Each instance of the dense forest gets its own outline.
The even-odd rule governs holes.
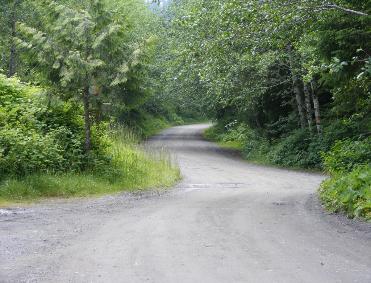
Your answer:
[[[342,211],[351,216],[371,217],[371,98],[370,94],[371,56],[370,24],[371,2],[355,0],[298,0],[294,1],[276,0],[190,0],[158,1],[124,0],[39,0],[6,0],[0,11],[0,174],[1,182],[0,197],[24,199],[34,196],[57,196],[86,194],[105,191],[102,187],[110,187],[112,192],[123,187],[144,187],[170,185],[179,178],[179,173],[167,157],[155,158],[137,148],[138,141],[169,125],[209,119],[214,121],[214,126],[205,132],[205,136],[229,147],[238,148],[246,159],[256,162],[288,167],[324,170],[332,176],[320,187],[320,196],[326,207],[333,211]]]
[[[179,177],[179,171],[165,154],[151,154],[138,148],[138,142],[143,138],[153,134],[177,119],[166,104],[158,102],[157,67],[153,64],[162,23],[143,1],[129,0],[44,1],[10,0],[1,6],[0,79],[0,175],[1,181],[0,198],[6,201],[14,199],[24,200],[48,196],[60,196],[83,195],[140,188],[171,186]]]

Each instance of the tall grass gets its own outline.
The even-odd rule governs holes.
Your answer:
[[[57,174],[37,173],[20,178],[8,178],[0,182],[0,202],[15,201],[27,201],[47,197],[66,197],[96,195],[126,191],[143,190],[151,188],[164,188],[172,186],[176,181],[180,179],[180,172],[168,154],[155,152],[146,151],[139,145],[138,138],[128,129],[121,127],[115,127],[111,132],[110,138],[111,144],[107,150],[107,154],[111,159],[110,163],[86,172]]]

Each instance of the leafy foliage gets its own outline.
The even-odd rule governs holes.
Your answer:
[[[137,137],[126,128],[119,127],[112,131],[110,135],[111,144],[107,149],[107,154],[111,157],[111,162],[103,167],[98,167],[80,172],[74,172],[68,171],[63,173],[41,172],[36,172],[20,177],[13,177],[0,180],[0,201],[27,201],[47,197],[67,197],[97,195],[108,193],[114,193],[122,191],[142,190],[152,188],[162,188],[172,186],[180,177],[180,172],[165,152],[160,155],[146,152],[137,148]]]
[[[0,112],[2,116],[0,132],[0,167],[1,177],[8,175],[15,175],[20,176],[36,172],[59,172],[68,170],[79,171],[89,166],[83,151],[83,132],[82,111],[78,106],[71,103],[54,100],[49,105],[44,101],[43,91],[39,88],[32,87],[21,83],[15,79],[8,79],[0,75]],[[103,152],[104,144],[97,131],[94,138],[97,142],[94,154],[96,161],[104,159]]]
[[[324,164],[327,171],[331,173],[343,172],[349,172],[351,171],[360,165],[364,165],[371,164],[371,138],[367,138],[363,140],[358,140],[354,141],[349,139],[338,141],[334,145],[329,152],[323,154]]]
[[[351,217],[362,217],[371,220],[371,157],[370,138],[354,141],[348,139],[336,142],[331,150],[323,155],[325,167],[327,171],[331,173],[331,178],[322,183],[320,190],[320,197],[325,206],[331,211],[336,212],[344,212]]]
[[[31,198],[45,196],[65,196],[114,191],[124,188],[168,185],[178,178],[179,173],[164,157],[158,158],[138,150],[135,141],[128,141],[127,136],[121,134],[122,142],[117,137],[117,132],[113,136],[111,127],[118,122],[129,125],[146,138],[167,125],[170,121],[181,120],[168,105],[162,106],[158,98],[160,90],[157,74],[159,70],[153,64],[158,44],[158,35],[163,29],[160,18],[147,7],[143,0],[69,0],[53,1],[8,0],[3,3],[0,20],[0,73],[15,78],[9,79],[0,74],[0,160],[1,196],[7,198]],[[30,83],[21,83],[15,76]],[[72,182],[65,181],[70,177]],[[86,185],[80,184],[84,180]]]
[[[371,165],[364,165],[356,168],[349,173],[335,173],[332,178],[327,180],[321,185],[320,192],[321,199],[323,202],[326,208],[333,212],[345,212],[350,217],[362,217],[368,220],[371,220]]]

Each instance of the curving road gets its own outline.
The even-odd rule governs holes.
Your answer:
[[[173,153],[181,168],[184,179],[175,189],[167,193],[109,196],[97,199],[84,199],[69,201],[59,200],[17,209],[0,210],[0,282],[154,282],[158,283],[277,282],[364,282],[371,283],[371,225],[324,213],[315,196],[316,189],[325,176],[320,175],[253,165],[243,161],[238,157],[219,148],[213,143],[202,140],[201,133],[209,125],[192,125],[171,128],[149,141],[148,145],[155,148],[164,147]]]

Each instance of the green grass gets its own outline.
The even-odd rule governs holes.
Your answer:
[[[223,148],[231,149],[235,150],[242,151],[243,149],[244,144],[242,142],[238,141],[222,141],[217,143]]]
[[[74,173],[73,172],[60,174],[37,173],[22,177],[7,178],[0,182],[0,205],[5,205],[11,202],[26,202],[49,197],[59,197],[63,198],[95,195],[99,195],[124,191],[144,190],[154,188],[166,188],[175,184],[180,178],[180,172],[170,159],[168,154],[161,152],[148,152],[140,148],[136,141],[136,137],[128,131],[118,131],[115,136],[112,145],[109,149],[109,153],[112,159],[111,164],[88,172]]]

